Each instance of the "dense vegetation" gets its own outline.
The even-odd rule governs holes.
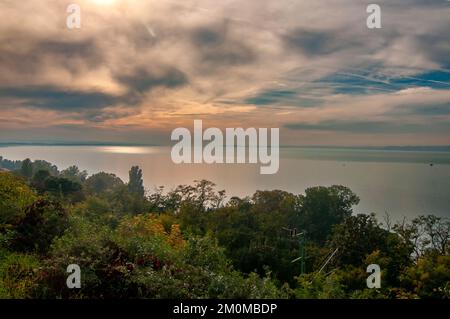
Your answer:
[[[256,192],[252,197],[227,199],[224,191],[217,191],[213,183],[203,180],[167,191],[162,188],[150,193],[144,190],[140,167],[131,167],[129,183],[125,183],[115,175],[102,172],[91,176],[74,166],[61,171],[53,165],[44,161],[8,161],[0,157],[0,298],[450,298],[449,220],[430,215],[393,224],[387,217],[382,225],[373,215],[355,214],[352,209],[360,200],[351,190],[343,186],[313,187],[298,195],[279,190]],[[368,289],[366,285],[366,266],[376,263],[382,267],[382,285],[380,289]],[[78,264],[82,271],[82,289],[68,289],[66,285],[68,264]],[[291,262],[300,256],[303,248],[305,259],[303,274],[300,262]]]

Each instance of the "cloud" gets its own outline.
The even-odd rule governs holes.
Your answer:
[[[450,28],[450,22],[448,22],[446,26],[440,27],[431,34],[424,34],[418,35],[415,39],[415,44],[419,52],[423,52],[429,59],[440,65],[448,66],[449,62],[450,43],[448,40],[448,31]]]
[[[33,87],[24,87],[20,88],[14,87],[4,87],[0,88],[0,97],[7,98],[17,98],[23,101],[23,105],[35,108],[40,108],[64,111],[72,111],[81,109],[98,108],[102,108],[113,105],[120,102],[120,98],[99,92],[87,92],[73,91],[69,89],[65,90],[59,87],[39,86]]]
[[[318,55],[326,55],[335,53],[344,50],[348,50],[359,45],[359,43],[350,39],[346,39],[341,36],[342,33],[338,31],[334,31],[326,30],[328,31],[297,29],[288,33],[284,38],[286,45],[291,49],[297,50],[310,57],[315,57]]]
[[[285,127],[292,130],[303,130],[339,132],[343,132],[363,134],[371,135],[375,133],[391,134],[416,133],[432,132],[441,133],[450,133],[450,122],[438,123],[402,123],[373,121],[333,121],[326,121],[315,124],[297,123],[286,124]]]
[[[369,30],[366,26],[366,2],[266,0],[232,0],[219,2],[210,0],[156,1],[118,0],[114,5],[100,6],[89,0],[79,0],[82,11],[82,29],[69,31],[65,26],[66,4],[58,1],[0,1],[0,101],[0,126],[7,127],[10,133],[0,136],[47,136],[44,125],[63,138],[88,138],[83,134],[74,134],[75,129],[84,130],[102,139],[108,138],[108,131],[144,141],[149,140],[147,134],[167,135],[174,126],[187,126],[196,116],[217,126],[285,127],[281,135],[287,141],[299,141],[303,133],[312,134],[308,143],[333,141],[337,132],[342,138],[341,143],[365,143],[358,134],[363,132],[379,137],[381,143],[419,141],[429,143],[441,143],[450,134],[446,131],[450,86],[448,53],[450,49],[448,38],[450,6],[443,0],[379,0],[382,10],[382,30]],[[423,132],[435,122],[438,128]]]
[[[336,94],[373,94],[387,92],[394,92],[403,90],[409,88],[424,87],[436,89],[450,89],[450,73],[436,70],[426,72],[412,76],[394,75],[387,75],[380,72],[377,66],[369,66],[364,69],[344,69],[313,82],[333,89]]]
[[[288,89],[274,89],[272,90],[267,90],[260,93],[255,96],[246,99],[244,103],[251,104],[261,106],[274,105],[285,106],[312,107],[317,106],[322,104],[322,100],[314,98],[302,97],[296,90]]]
[[[235,66],[252,63],[257,59],[257,56],[253,49],[242,39],[237,35],[232,35],[226,23],[222,25],[211,27],[210,26],[198,28],[192,31],[192,42],[199,57],[199,66],[206,69]]]
[[[394,109],[388,114],[395,115],[399,115],[403,116],[412,115],[418,115],[430,117],[444,116],[446,115],[450,116],[450,101],[446,101],[448,102],[433,104],[416,104],[408,105],[401,105]]]
[[[60,66],[68,69],[73,73],[78,73],[79,64],[83,64],[87,68],[95,68],[102,64],[103,58],[103,53],[100,48],[98,48],[94,39],[86,39],[84,40],[69,41],[67,40],[45,40],[36,44],[32,50],[33,54],[39,57],[47,57],[51,59],[53,64],[60,64]]]
[[[144,93],[157,87],[161,87],[174,88],[185,85],[189,82],[185,74],[179,70],[175,68],[169,67],[163,68],[159,67],[160,70],[154,71],[148,71],[142,68],[137,69],[131,74],[119,74],[115,77],[120,83],[125,85],[131,92],[140,93]]]

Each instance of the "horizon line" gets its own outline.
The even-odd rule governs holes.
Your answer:
[[[0,141],[0,147],[11,146],[100,146],[145,147],[161,147],[170,146],[170,144],[142,143],[116,142],[106,141],[107,142],[93,141]],[[450,151],[450,144],[446,145],[319,145],[315,144],[305,145],[298,145],[287,144],[283,145],[280,145],[280,148],[324,148],[347,149],[364,149],[397,150],[421,150],[419,149],[428,150],[432,149],[437,150],[443,150]]]

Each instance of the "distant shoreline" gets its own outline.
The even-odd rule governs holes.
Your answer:
[[[55,147],[64,146],[107,146],[128,147],[160,147],[166,145],[151,144],[123,143],[103,142],[105,143],[99,142],[0,142],[0,147],[23,146],[57,146]]]
[[[426,152],[450,152],[450,145],[445,146],[344,146],[322,145],[282,145],[281,148],[286,149],[328,149],[351,150],[362,150],[385,151],[403,151]],[[46,146],[50,147],[73,146],[104,146],[127,147],[162,147],[166,146],[168,147],[171,145],[155,144],[131,143],[103,142],[0,142],[0,147],[27,146]]]

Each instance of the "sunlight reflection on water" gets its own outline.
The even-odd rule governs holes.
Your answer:
[[[155,154],[159,152],[159,148],[141,147],[135,147],[113,146],[106,146],[104,147],[98,147],[97,150],[104,153],[128,154]]]

